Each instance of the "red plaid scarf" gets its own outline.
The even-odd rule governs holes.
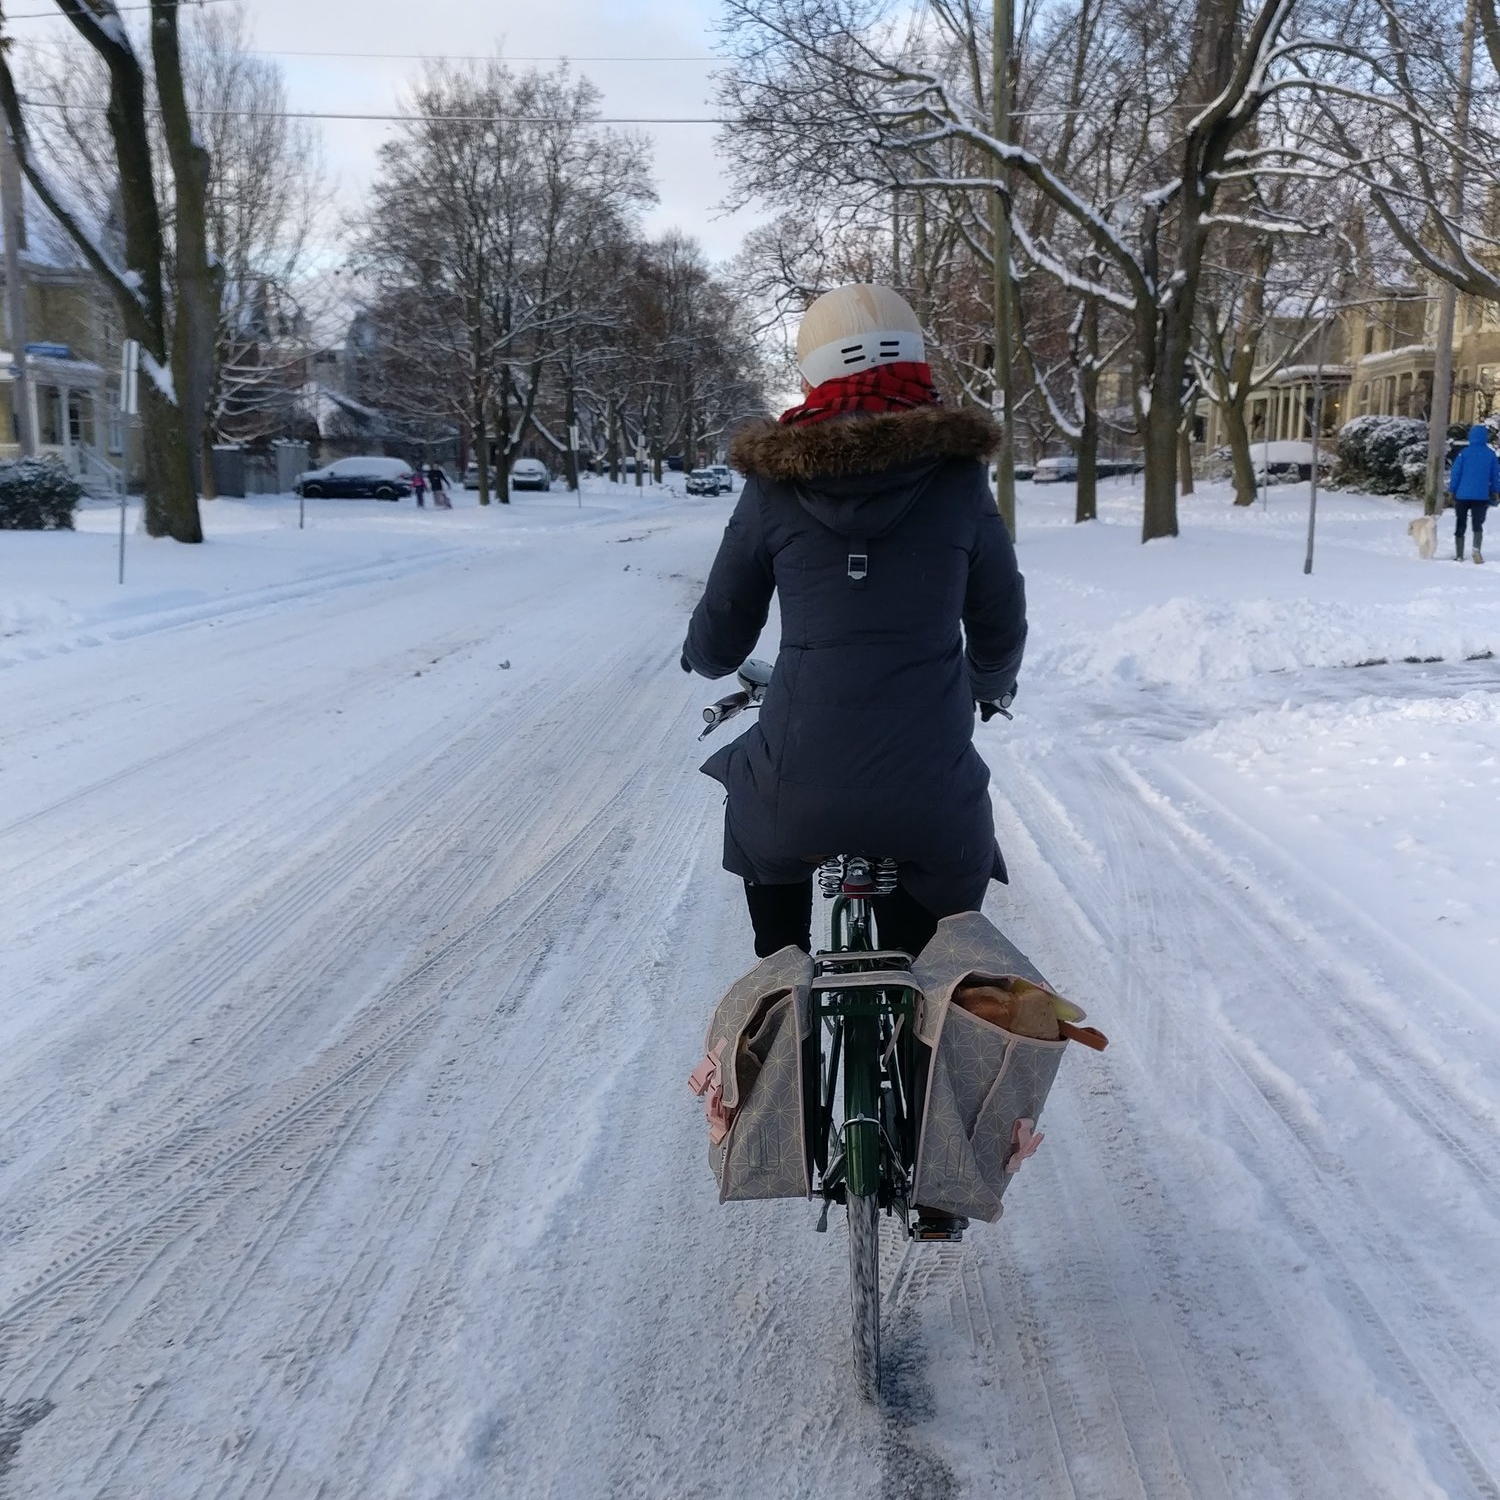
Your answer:
[[[901,361],[871,367],[826,381],[811,390],[803,403],[784,412],[779,420],[786,425],[806,424],[853,412],[885,413],[940,403],[940,398],[933,384],[929,364],[921,362]]]

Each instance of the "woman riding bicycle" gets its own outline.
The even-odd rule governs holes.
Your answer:
[[[806,400],[780,417],[745,426],[731,444],[731,461],[748,477],[688,629],[681,665],[714,680],[736,671],[751,653],[778,594],[783,640],[758,723],[701,768],[727,789],[723,866],[743,879],[759,957],[791,944],[811,951],[812,871],[833,853],[898,860],[901,886],[875,905],[881,943],[917,953],[942,916],[980,908],[988,881],[1007,879],[994,833],[986,766],[971,743],[975,705],[1005,704],[1014,691],[1026,636],[1024,588],[1011,541],[989,490],[984,462],[1000,443],[999,430],[984,412],[940,406],[914,311],[889,288],[856,284],[827,293],[810,306],[799,329],[798,358]]]

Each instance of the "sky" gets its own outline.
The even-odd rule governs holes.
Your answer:
[[[420,71],[422,54],[490,55],[498,50],[510,59],[541,58],[547,67],[557,58],[701,58],[711,53],[715,0],[440,0],[254,0],[249,6],[258,47],[282,54],[298,51],[395,53],[395,58],[277,57],[286,77],[291,107],[335,111],[389,110],[400,104],[404,81]],[[655,175],[661,202],[645,218],[649,232],[677,227],[697,238],[714,260],[732,257],[756,214],[719,217],[717,206],[727,193],[722,167],[714,151],[715,127],[703,125],[653,127]],[[711,62],[578,62],[576,67],[600,87],[606,116],[710,115]],[[353,206],[374,172],[376,149],[392,127],[383,124],[323,122],[326,152],[342,196]],[[44,9],[44,0],[31,0],[30,8]]]

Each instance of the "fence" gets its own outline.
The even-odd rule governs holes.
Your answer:
[[[269,453],[249,452],[235,445],[214,446],[213,465],[216,491],[220,496],[239,498],[256,495],[286,493],[291,491],[298,475],[309,467],[309,450],[305,443],[286,442],[273,444]]]

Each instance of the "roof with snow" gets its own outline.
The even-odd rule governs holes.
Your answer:
[[[67,233],[41,202],[29,185],[25,183],[23,190],[25,225],[25,243],[21,253],[22,259],[31,267],[44,270],[88,272],[88,266],[82,254]],[[0,217],[0,251],[4,248],[6,226]]]

